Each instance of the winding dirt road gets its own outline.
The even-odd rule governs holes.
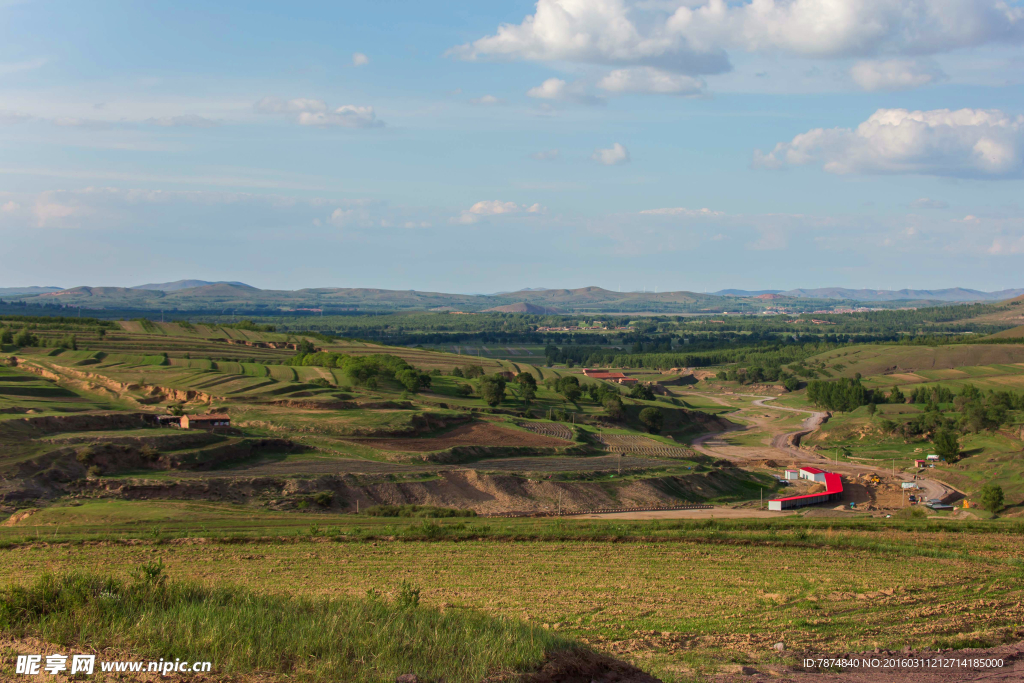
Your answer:
[[[830,417],[828,412],[812,411],[771,404],[776,398],[742,394],[731,395],[757,399],[751,405],[763,409],[809,414],[798,430],[774,435],[771,440],[771,448],[799,465],[810,465],[821,466],[827,462],[830,470],[853,477],[868,472],[891,477],[891,471],[883,467],[848,462],[833,463],[812,452],[806,451],[792,445],[796,437],[803,437],[817,430]],[[697,451],[713,457],[727,459],[740,465],[769,456],[755,447],[730,446],[724,443],[713,443],[729,433],[750,428],[733,423],[725,431],[706,434],[694,439],[691,445]],[[916,481],[924,499],[940,499],[948,502],[962,497],[959,492],[939,481],[900,473],[896,476],[903,481]],[[724,405],[731,405],[714,397],[709,397]],[[741,408],[738,412],[746,410]]]

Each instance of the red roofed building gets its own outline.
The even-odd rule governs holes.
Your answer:
[[[822,476],[827,490],[822,492],[769,500],[769,510],[779,511],[803,506],[840,500],[843,494],[843,487],[840,474],[820,471],[816,468],[801,468],[801,476],[807,470],[817,470]]]
[[[598,370],[593,370],[584,368],[583,373],[586,377],[614,382],[624,385],[632,385],[637,383],[637,379],[628,377],[620,372],[610,372]]]

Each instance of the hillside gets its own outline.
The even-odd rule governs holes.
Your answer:
[[[972,383],[983,388],[1020,389],[1024,384],[1024,345],[1008,344],[963,344],[942,346],[867,345],[834,350],[807,359],[801,367],[816,369],[821,378],[853,377],[859,372],[863,378],[866,386],[876,387],[940,382],[949,385]]]
[[[486,309],[482,312],[520,313],[539,315],[558,315],[562,313],[562,310],[539,306],[529,303],[522,302],[513,304]]]
[[[97,309],[133,309],[222,310],[226,308],[279,311],[302,309],[349,311],[356,310],[421,310],[442,309],[471,312],[516,305],[533,306],[546,311],[609,313],[636,312],[685,313],[733,311],[760,311],[766,304],[754,298],[743,299],[685,292],[650,293],[619,293],[596,287],[534,291],[527,290],[499,295],[475,295],[368,288],[322,288],[295,290],[262,290],[239,283],[222,282],[169,290],[83,286],[60,291],[17,296],[27,304],[62,304]]]
[[[193,288],[207,285],[220,284],[238,285],[244,287],[250,287],[244,283],[220,281],[213,282],[200,280],[187,279],[164,283],[154,283],[139,285],[131,288],[135,289],[158,290],[167,292]]]

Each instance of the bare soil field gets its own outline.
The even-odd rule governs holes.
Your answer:
[[[474,423],[460,426],[440,436],[423,438],[382,438],[350,439],[355,443],[381,450],[421,452],[437,451],[459,446],[495,446],[518,447],[553,448],[565,447],[570,444],[564,440],[528,432],[504,428],[490,423]]]

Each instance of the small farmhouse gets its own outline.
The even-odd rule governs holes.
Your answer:
[[[218,427],[230,427],[230,419],[228,415],[223,413],[218,414],[214,413],[199,415],[183,415],[180,420],[180,425],[182,429],[212,429]]]

